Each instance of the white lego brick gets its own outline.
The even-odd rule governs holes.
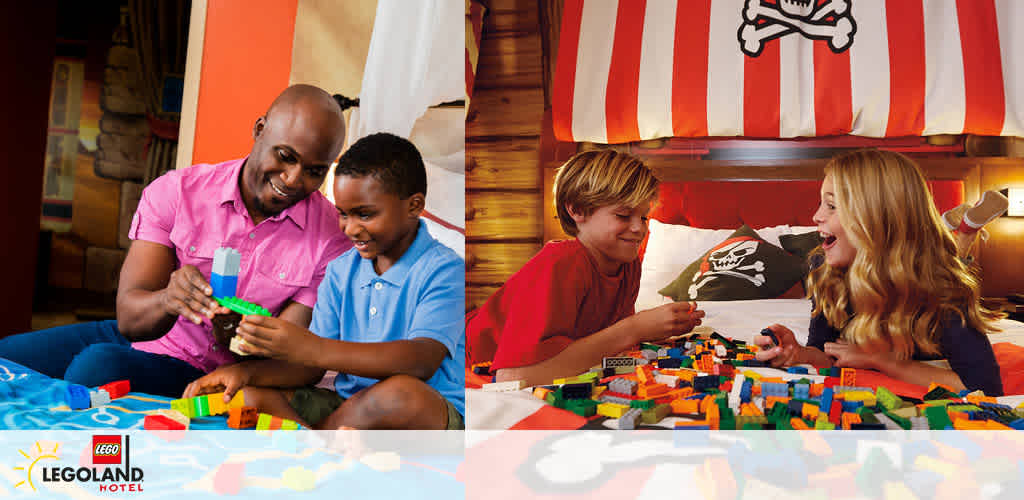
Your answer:
[[[725,346],[720,344],[719,344],[715,346],[715,355],[719,358],[725,358],[727,354],[727,350]]]
[[[655,376],[655,382],[663,384],[671,388],[677,388],[679,383],[679,377],[675,376],[659,374]]]
[[[235,249],[228,247],[222,247],[215,250],[213,262],[212,272],[224,276],[238,276],[240,267],[240,253]]]
[[[602,368],[616,368],[622,366],[634,367],[636,359],[632,357],[605,357],[603,359]]]
[[[515,380],[517,381],[502,382],[486,384],[482,385],[482,390],[486,392],[514,392],[522,389],[522,380]]]
[[[110,403],[111,399],[109,394],[106,390],[98,389],[99,390],[90,391],[90,407],[97,407],[105,405]]]

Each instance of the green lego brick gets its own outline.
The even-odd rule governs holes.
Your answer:
[[[550,405],[554,405],[556,398],[554,392],[548,392],[545,396],[544,401]]]
[[[588,372],[584,374],[576,377],[580,382],[592,382],[597,379],[598,379],[600,374],[596,372]]]
[[[923,401],[942,400],[947,399],[954,398],[958,397],[958,395],[940,386],[937,386],[922,397]]]
[[[208,396],[200,396],[192,398],[194,417],[204,417],[210,415],[209,403],[207,397]]]
[[[943,406],[929,406],[924,411],[926,417],[929,425],[929,429],[934,430],[942,430],[949,426],[953,425],[948,416],[946,408]]]
[[[632,400],[630,404],[630,408],[639,408],[643,410],[649,409],[654,407],[657,405],[653,399],[649,399],[647,400]]]
[[[663,347],[658,345],[649,343],[641,343],[640,345],[640,349],[643,350],[649,350],[658,351]]]
[[[686,356],[682,361],[680,366],[683,368],[692,368],[694,361],[692,357]]]
[[[947,412],[952,411],[968,412],[973,411],[980,411],[981,408],[973,404],[951,404],[946,407],[947,408]]]
[[[831,369],[830,367],[826,367],[824,368],[819,368],[818,370],[818,374],[820,375],[827,376],[831,373]]]
[[[912,425],[909,419],[890,411],[885,411],[884,414],[891,419],[898,425],[902,428],[906,430],[911,430]]]
[[[282,419],[280,430],[298,430],[299,426],[297,422],[290,420],[286,419]]]
[[[876,397],[878,404],[886,410],[892,410],[898,408],[903,400],[883,386],[879,386],[876,390]]]
[[[815,422],[814,429],[817,430],[834,430],[836,425],[824,418],[820,418]]]
[[[221,305],[237,313],[244,315],[250,315],[271,316],[270,312],[260,305],[248,302],[237,297],[221,297],[223,298],[215,298]]]
[[[857,414],[859,414],[861,418],[861,422],[867,424],[876,424],[880,422],[875,416],[875,412],[870,409],[866,407],[858,408]]]
[[[579,400],[574,400],[566,401],[565,405],[565,409],[584,417],[589,417],[596,414],[596,408],[599,402],[588,399],[581,399]]]
[[[185,415],[189,418],[195,418],[195,412],[193,406],[192,398],[183,398],[181,399],[177,399],[170,402],[171,409],[179,412]]]

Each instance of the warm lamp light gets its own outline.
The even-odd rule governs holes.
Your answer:
[[[1024,188],[1008,188],[1001,191],[1009,199],[1009,205],[1005,216],[1016,217],[1024,217]]]

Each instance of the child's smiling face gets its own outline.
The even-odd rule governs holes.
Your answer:
[[[651,201],[647,201],[636,207],[613,205],[603,206],[596,209],[589,215],[576,214],[572,208],[569,209],[578,229],[577,237],[595,259],[601,272],[613,276],[622,264],[631,262],[637,258],[640,245],[648,231],[648,216],[651,206]]]
[[[812,220],[817,224],[818,230],[823,239],[822,245],[827,265],[838,268],[845,268],[851,265],[857,252],[856,248],[848,236],[845,229],[841,224],[836,204],[834,182],[831,174],[827,174],[821,186],[821,202]]]
[[[404,254],[415,240],[419,217],[424,205],[424,196],[418,193],[404,199],[386,190],[380,182],[370,175],[359,177],[338,175],[334,184],[335,204],[339,214],[341,229],[352,242],[361,257],[373,260],[378,275],[384,273]]]

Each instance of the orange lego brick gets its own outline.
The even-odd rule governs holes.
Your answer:
[[[719,430],[720,424],[720,410],[718,404],[709,404],[706,410],[705,417],[709,425],[712,430]]]
[[[769,396],[765,398],[764,405],[765,409],[769,409],[773,407],[775,403],[779,402],[784,404],[788,404],[790,400],[790,397],[773,396]]]
[[[978,405],[981,403],[988,403],[997,404],[997,400],[995,397],[978,395],[973,395],[969,394],[965,397],[967,401],[972,404]]]
[[[673,413],[678,414],[696,414],[700,413],[700,400],[694,399],[675,399],[670,404]]]
[[[551,390],[543,387],[538,387],[534,389],[532,395],[540,399],[544,400]]]
[[[636,366],[636,376],[638,381],[644,384],[648,383],[653,381],[653,368],[649,365]]]
[[[242,429],[254,427],[256,426],[258,417],[258,410],[254,407],[237,407],[229,409],[228,426],[235,429]]]
[[[668,393],[669,389],[665,384],[651,383],[653,384],[640,385],[637,389],[638,395],[642,398],[654,398],[662,396]]]
[[[850,426],[855,423],[859,423],[862,421],[859,415],[855,413],[845,412],[841,414],[841,426],[843,430],[850,430]]]
[[[816,420],[819,412],[819,407],[815,405],[807,403],[802,404],[801,414],[802,418],[809,420]]]
[[[959,430],[985,430],[989,429],[986,421],[963,419],[956,419],[952,421],[954,429]]]
[[[718,406],[714,402],[715,397],[709,394],[700,400],[700,413],[706,413],[709,406]]]
[[[795,430],[810,430],[810,428],[802,418],[796,417],[792,417],[790,421],[791,427]]]
[[[812,397],[819,397],[822,395],[824,388],[824,384],[810,384],[809,395]]]
[[[842,368],[840,374],[840,385],[845,386],[849,386],[851,387],[856,386],[856,370],[852,368]]]

